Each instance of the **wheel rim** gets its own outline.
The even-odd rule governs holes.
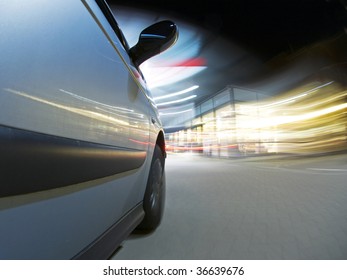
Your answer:
[[[150,207],[153,210],[159,207],[160,196],[161,192],[162,176],[162,166],[160,162],[161,161],[157,159],[153,167],[152,187],[152,190],[149,201]]]

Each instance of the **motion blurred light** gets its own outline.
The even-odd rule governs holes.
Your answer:
[[[165,99],[180,95],[186,93],[187,93],[196,89],[200,87],[198,85],[194,85],[194,86],[188,88],[184,90],[183,90],[173,93],[158,97],[152,99],[156,100],[155,101],[163,99]]]
[[[159,115],[163,116],[172,115],[176,115],[192,111],[194,109],[189,109],[185,110],[177,112],[171,112],[167,113],[159,112]]]
[[[161,106],[173,104],[180,103],[194,98],[198,96],[196,95],[190,95],[192,96],[188,96],[188,97],[176,100],[165,102],[157,104],[157,106]]]

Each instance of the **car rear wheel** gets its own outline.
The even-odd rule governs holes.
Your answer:
[[[144,198],[143,205],[145,213],[145,217],[141,223],[137,229],[149,231],[156,229],[160,224],[164,209],[165,197],[165,177],[164,166],[165,160],[162,152],[159,146],[156,145],[152,161],[148,180]]]

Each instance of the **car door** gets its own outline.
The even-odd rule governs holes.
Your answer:
[[[140,75],[132,65],[125,47],[110,24],[109,19],[94,1],[72,1],[68,0],[50,1],[39,0],[33,1],[3,1],[0,16],[1,35],[0,46],[0,110],[1,160],[0,223],[2,227],[0,234],[0,258],[43,259],[73,257],[102,234],[140,202],[148,175],[147,155],[149,138],[148,100],[143,91],[144,84]]]

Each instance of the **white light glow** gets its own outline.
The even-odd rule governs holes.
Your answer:
[[[152,66],[154,67],[148,65],[147,61],[141,65],[141,69],[145,77],[147,82],[148,88],[152,89],[164,86],[175,83],[193,76],[199,73],[207,68],[207,66],[198,66],[194,67],[182,66],[158,67]]]

